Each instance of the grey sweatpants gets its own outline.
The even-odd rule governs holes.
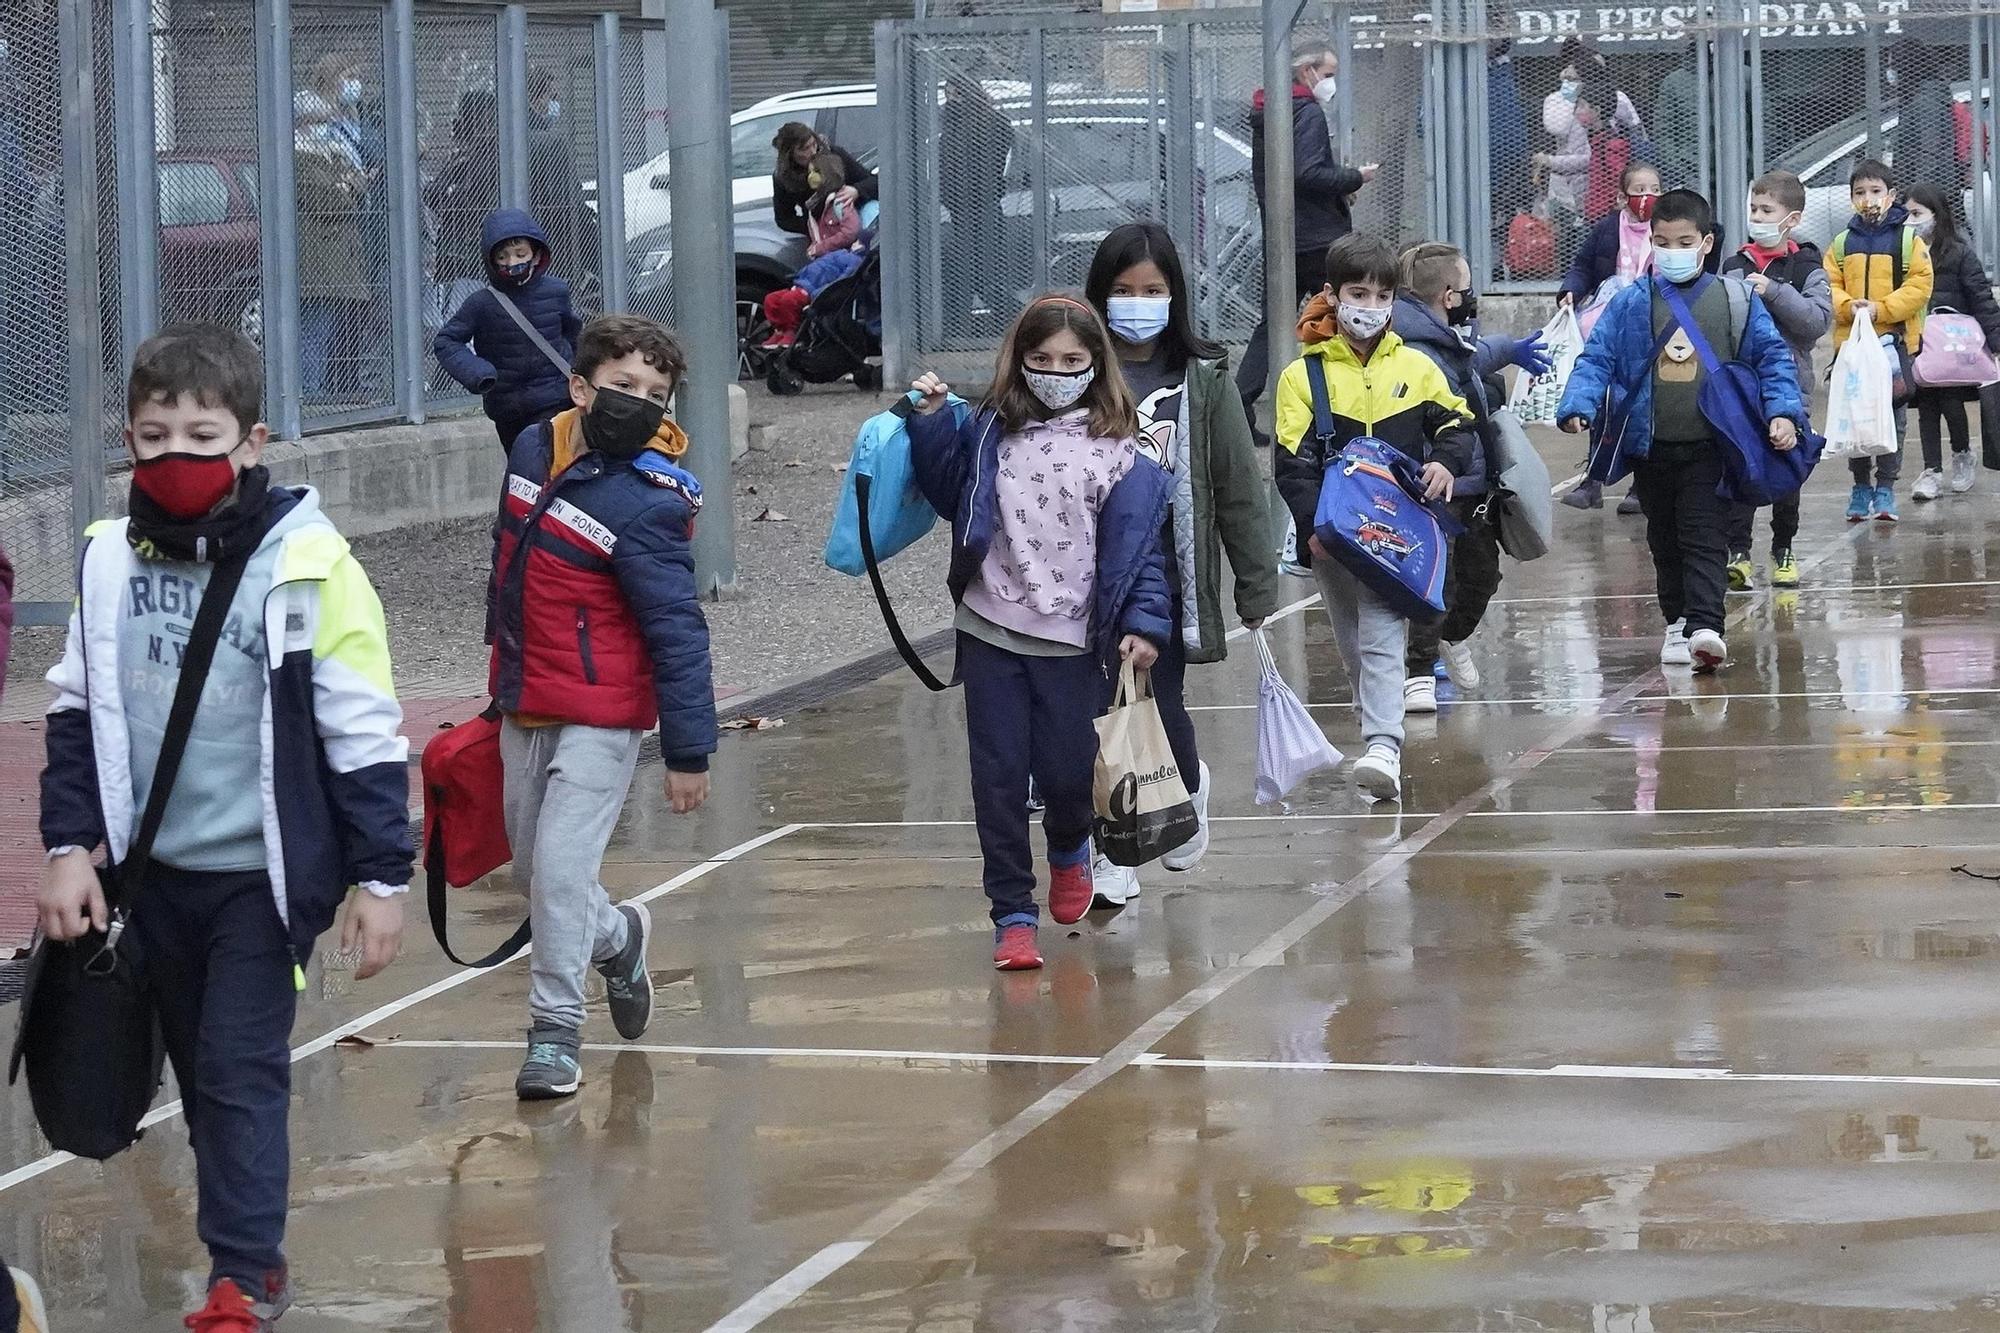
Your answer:
[[[502,723],[501,750],[505,774],[504,804],[516,886],[529,898],[532,936],[530,1009],[534,1024],[578,1029],[583,1025],[585,973],[591,963],[611,958],[625,945],[626,923],[599,880],[602,859],[632,781],[642,733],[565,724],[526,729],[509,718]]]
[[[1333,629],[1336,643],[1358,704],[1364,744],[1386,744],[1400,753],[1404,736],[1404,663],[1409,623],[1336,561],[1316,559],[1312,567]]]

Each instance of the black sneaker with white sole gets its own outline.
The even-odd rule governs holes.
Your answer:
[[[517,1099],[534,1101],[559,1099],[575,1094],[581,1083],[579,1054],[580,1036],[577,1029],[538,1024],[531,1029],[528,1040],[528,1054],[517,1076],[516,1089]]]
[[[644,1035],[650,1023],[654,1005],[654,988],[647,966],[647,955],[651,926],[650,912],[643,904],[627,903],[617,909],[627,918],[627,941],[619,953],[597,965],[606,982],[608,1005],[615,1029],[625,1040],[636,1040]]]

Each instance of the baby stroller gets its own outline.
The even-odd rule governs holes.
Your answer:
[[[858,268],[824,288],[809,304],[793,345],[772,352],[764,374],[771,393],[782,396],[799,395],[807,383],[831,383],[851,374],[857,390],[877,393],[883,386],[882,368],[868,360],[881,354],[880,251],[871,247]]]

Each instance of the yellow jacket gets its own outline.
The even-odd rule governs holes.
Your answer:
[[[1935,277],[1927,244],[1915,235],[1904,236],[1905,225],[1896,219],[1901,210],[1892,210],[1890,221],[1874,228],[1851,225],[1836,237],[1823,262],[1830,281],[1834,320],[1833,337],[1836,348],[1846,339],[1853,322],[1852,305],[1857,300],[1867,300],[1876,306],[1870,317],[1877,334],[1900,331],[1905,347],[1913,354],[1918,350]],[[1905,267],[1900,287],[1894,282],[1897,265]]]

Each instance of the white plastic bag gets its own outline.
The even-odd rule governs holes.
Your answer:
[[[1896,453],[1900,446],[1894,414],[1893,373],[1889,352],[1882,346],[1867,312],[1858,312],[1849,335],[1837,353],[1830,372],[1825,458],[1862,458]]]
[[[1280,674],[1263,629],[1255,632],[1261,670],[1258,710],[1258,771],[1255,800],[1262,805],[1281,799],[1315,770],[1340,765],[1342,757]]]
[[[1582,347],[1583,339],[1576,316],[1569,307],[1561,307],[1541,330],[1543,345],[1552,362],[1551,370],[1541,375],[1531,375],[1524,370],[1516,375],[1508,403],[1525,424],[1551,424],[1555,422],[1557,408]]]

